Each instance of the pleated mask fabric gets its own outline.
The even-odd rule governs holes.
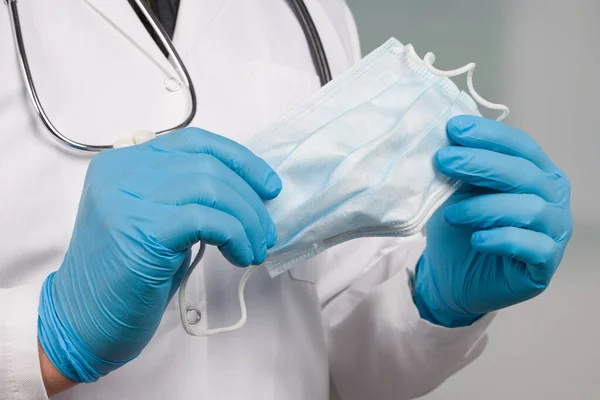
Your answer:
[[[432,66],[436,57],[430,52],[420,59],[411,45],[403,45],[393,37],[364,58],[355,66],[326,85],[318,92],[282,117],[269,128],[255,136],[245,145],[269,164],[279,175],[283,183],[283,189],[277,198],[265,203],[277,227],[278,241],[262,265],[274,277],[298,265],[298,261],[309,258],[335,245],[358,237],[377,236],[410,236],[421,230],[431,215],[461,184],[444,176],[435,169],[432,159],[438,150],[450,144],[446,132],[446,124],[454,115],[480,115],[476,102],[488,108],[502,111],[499,121],[508,115],[508,107],[484,100],[473,88],[474,62],[452,71],[442,71]],[[240,321],[228,327],[200,330],[192,327],[186,317],[185,292],[188,277],[202,257],[203,246],[188,271],[179,293],[181,318],[185,330],[191,335],[206,336],[232,331],[243,327],[247,317],[244,295],[244,287],[250,276],[259,266],[249,267],[241,279],[238,290],[241,312]],[[460,90],[449,78],[467,73],[468,94]]]

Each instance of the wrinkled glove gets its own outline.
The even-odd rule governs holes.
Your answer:
[[[467,326],[485,314],[531,299],[546,289],[561,260],[572,231],[572,221],[570,209],[570,184],[568,178],[547,156],[531,137],[518,130],[494,121],[472,116],[459,116],[450,120],[447,127],[448,136],[457,144],[442,149],[436,154],[435,163],[438,170],[448,176],[464,182],[461,188],[435,213],[426,226],[427,245],[416,271],[414,300],[423,318],[433,323],[447,327]]]
[[[68,250],[58,271],[49,275],[43,286],[40,300],[38,337],[49,359],[64,376],[76,382],[92,382],[138,356],[155,333],[167,304],[179,286],[189,264],[190,246],[199,241],[218,246],[223,255],[232,263],[241,266],[264,262],[268,248],[276,243],[276,228],[261,200],[274,198],[281,191],[281,180],[267,164],[244,147],[223,137],[196,128],[188,128],[133,147],[105,151],[95,157],[88,168],[75,226]]]

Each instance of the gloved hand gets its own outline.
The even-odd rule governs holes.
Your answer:
[[[189,264],[190,246],[199,241],[218,246],[223,255],[232,263],[241,266],[264,261],[268,248],[276,244],[276,228],[261,200],[275,198],[281,190],[281,180],[267,164],[244,147],[230,140],[199,129],[189,128],[160,137],[138,146],[102,152],[93,159],[88,169],[72,239],[60,269],[47,278],[42,289],[39,310],[39,340],[49,359],[64,376],[77,382],[94,381],[138,356],[156,331],[166,306],[179,285]]]
[[[566,245],[572,233],[572,220],[570,210],[570,183],[564,173],[552,162],[531,137],[520,131],[494,121],[472,116],[459,116],[450,120],[447,127],[448,136],[457,144],[442,149],[436,154],[435,165],[441,173],[464,182],[462,187],[435,213],[426,226],[427,245],[416,271],[414,300],[422,317],[436,324],[448,327],[467,326],[484,314],[533,298],[546,289],[561,260]]]

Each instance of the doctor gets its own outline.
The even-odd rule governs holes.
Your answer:
[[[463,191],[454,195],[428,222],[426,239],[421,235],[406,239],[359,239],[334,248],[273,279],[260,269],[249,283],[245,293],[252,315],[243,330],[208,338],[190,337],[181,329],[176,298],[171,300],[189,263],[190,246],[200,241],[211,245],[188,285],[189,320],[203,328],[233,323],[239,311],[235,292],[244,266],[261,263],[277,238],[274,226],[261,201],[278,196],[282,183],[268,165],[239,144],[321,87],[304,33],[287,1],[183,0],[178,4],[157,0],[150,2],[177,47],[198,91],[198,111],[191,127],[134,147],[104,151],[96,156],[68,151],[50,137],[31,107],[19,67],[8,12],[0,11],[0,181],[2,189],[0,223],[0,399],[209,399],[306,399],[377,400],[415,398],[433,389],[478,356],[485,345],[485,332],[496,310],[533,298],[549,285],[572,231],[569,203],[569,181],[527,134],[490,120],[464,116],[451,119],[446,130],[456,144],[437,153],[434,163],[443,174],[466,181]],[[122,0],[21,0],[19,11],[36,86],[49,117],[75,140],[88,143],[112,143],[129,132],[165,129],[184,120],[189,110],[188,92],[129,2]],[[344,1],[305,1],[319,32],[335,77],[360,59],[358,39],[352,16]]]

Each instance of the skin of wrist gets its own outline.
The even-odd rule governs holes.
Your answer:
[[[67,378],[60,373],[50,361],[38,340],[38,351],[41,373],[44,385],[48,396],[51,397],[71,388],[77,385],[77,383]]]

